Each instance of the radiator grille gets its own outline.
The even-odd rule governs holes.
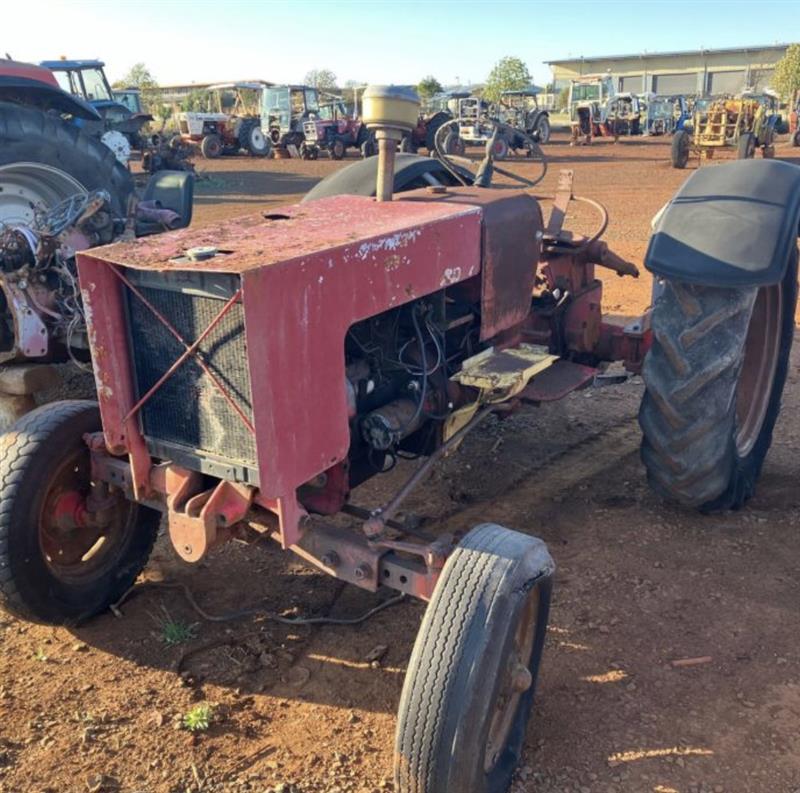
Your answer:
[[[177,452],[172,458],[186,465],[186,458],[211,458],[235,470],[256,468],[256,449],[253,435],[194,357],[190,357],[166,380],[141,409],[142,428],[152,453],[162,456],[164,448]],[[198,347],[203,360],[252,424],[252,405],[242,303],[233,306]],[[136,295],[129,291],[128,302],[134,363],[138,397],[144,396],[184,351],[183,346]],[[173,326],[186,342],[191,344],[208,328],[235,290],[236,284],[223,295],[204,293],[202,289],[187,288],[184,276],[181,289],[161,287],[140,281],[136,288]]]

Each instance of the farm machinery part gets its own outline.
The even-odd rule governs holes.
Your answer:
[[[642,122],[644,117],[646,122],[646,104],[638,95],[629,93],[620,93],[608,99],[605,110],[605,125],[604,132],[616,141],[622,136],[634,136],[643,134],[645,129]]]
[[[800,90],[795,91],[790,105],[789,122],[789,132],[792,147],[800,147]]]
[[[652,94],[646,94],[641,97],[645,107],[645,127],[644,134],[655,136],[671,134],[678,130],[682,130],[691,119],[691,113],[688,99],[682,95],[673,95],[667,96]]]
[[[121,242],[79,253],[78,271],[99,402],[70,401],[42,406],[17,423],[0,466],[1,598],[6,608],[33,620],[60,622],[82,619],[102,610],[127,590],[145,563],[163,514],[177,555],[192,563],[231,538],[271,537],[323,571],[367,590],[395,589],[430,601],[406,675],[397,729],[395,778],[399,793],[453,790],[472,793],[506,790],[519,757],[542,656],[554,566],[543,541],[490,523],[447,537],[401,521],[397,513],[434,464],[491,416],[504,417],[525,403],[551,402],[591,383],[606,360],[618,359],[637,371],[649,341],[645,324],[629,329],[603,322],[597,266],[632,277],[637,268],[612,253],[600,239],[608,219],[603,211],[596,233],[582,238],[561,229],[572,193],[570,172],[564,172],[547,226],[536,198],[524,191],[441,184],[392,196],[392,182],[398,137],[415,123],[417,111],[407,94],[383,88],[365,100],[365,117],[378,139],[376,200],[358,195],[336,195],[204,228],[200,236],[187,229],[153,241]],[[354,486],[389,469],[403,456],[419,458],[418,467],[394,496],[368,510],[349,504]],[[474,184],[487,184],[493,169],[491,140]],[[458,164],[429,159],[430,169],[466,180]],[[325,520],[338,513],[361,516],[355,523]]]
[[[685,168],[691,155],[698,155],[701,162],[710,159],[720,150],[735,148],[738,159],[748,159],[753,157],[758,148],[765,159],[774,157],[775,128],[778,118],[774,99],[766,95],[760,97],[744,95],[738,99],[726,98],[714,100],[694,113],[691,133],[685,129],[676,132],[673,138],[671,152],[672,167],[680,169]]]
[[[255,157],[269,156],[272,148],[271,141],[262,131],[261,109],[267,85],[261,82],[216,83],[208,88],[209,95],[213,98],[214,109],[206,112],[196,111],[186,111],[178,114],[179,137],[185,142],[198,145],[204,158],[212,159],[225,155],[235,155],[244,151]]]

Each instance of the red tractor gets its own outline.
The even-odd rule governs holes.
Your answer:
[[[573,191],[566,171],[546,224],[538,200],[524,190],[488,190],[493,164],[490,152],[474,177],[448,161],[395,153],[397,139],[415,122],[390,102],[376,122],[380,152],[323,182],[299,205],[137,243],[123,242],[79,254],[78,268],[98,399],[47,404],[24,417],[5,438],[0,468],[0,598],[7,609],[32,620],[60,623],[84,619],[105,609],[127,591],[143,568],[163,519],[177,555],[194,564],[229,539],[269,537],[332,576],[370,591],[391,590],[430,601],[409,664],[400,704],[395,753],[395,780],[398,793],[496,793],[507,790],[523,744],[544,646],[554,566],[542,540],[486,522],[456,535],[440,535],[398,519],[404,500],[440,459],[491,416],[505,417],[523,405],[557,400],[591,383],[607,361],[618,360],[637,372],[646,353],[645,460],[658,487],[690,503],[739,505],[748,495],[766,452],[785,374],[796,285],[800,171],[781,162],[748,162],[696,172],[657,222],[647,265],[669,282],[654,311],[652,339],[647,317],[623,327],[603,321],[598,267],[628,277],[638,272],[601,242],[605,213],[595,233],[584,238],[561,230]],[[387,470],[402,455],[421,459],[406,483],[383,504],[353,505],[356,485]],[[753,210],[764,227],[742,238],[742,217]]]
[[[344,158],[348,148],[357,148],[366,156],[370,156],[373,152],[367,144],[371,137],[366,127],[356,114],[348,114],[342,98],[322,95],[320,100],[317,112],[310,115],[302,124],[304,139],[299,148],[299,152],[304,159],[317,159],[320,151],[326,151],[333,160],[340,160]]]

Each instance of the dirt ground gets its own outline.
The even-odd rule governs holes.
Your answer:
[[[524,793],[800,793],[800,576],[799,524],[800,348],[795,349],[781,421],[756,496],[745,511],[707,517],[666,505],[648,490],[638,458],[640,380],[581,392],[561,402],[482,426],[408,504],[428,525],[446,530],[491,520],[546,539],[558,565],[550,631],[523,760],[512,790]],[[26,624],[0,614],[0,792],[5,793],[247,793],[368,793],[390,791],[394,721],[404,672],[424,606],[404,601],[357,627],[285,627],[256,618],[211,623],[199,617],[179,590],[149,587],[120,609],[70,631]],[[197,567],[182,564],[160,540],[144,578],[186,584],[202,607],[215,615],[254,604],[286,614],[356,616],[381,599],[336,583],[270,546],[227,545]],[[605,238],[620,254],[640,263],[648,240],[650,219],[688,174],[669,168],[667,142],[635,141],[573,149],[559,136],[547,148],[552,168],[537,194],[552,194],[559,168],[574,168],[576,192],[605,202],[612,218]],[[341,163],[230,159],[201,164],[194,221],[198,224],[292,201]],[[604,303],[609,314],[632,317],[647,306],[651,283],[608,276]],[[356,491],[354,502],[370,507],[409,473],[403,466]],[[192,733],[180,727],[185,713],[205,703],[212,705],[210,729]],[[675,659],[711,658],[694,666],[672,666]],[[782,142],[778,156],[798,155]]]

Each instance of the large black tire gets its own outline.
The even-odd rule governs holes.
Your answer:
[[[793,133],[791,141],[793,147],[800,147],[800,129],[799,129]]]
[[[246,150],[251,156],[260,157],[266,157],[271,153],[272,145],[271,141],[263,132],[258,121],[252,120],[242,125],[239,137],[240,148]]]
[[[737,144],[737,159],[750,159],[754,157],[757,143],[756,137],[753,133],[745,132],[740,135]]]
[[[451,115],[443,111],[439,111],[432,116],[428,121],[426,126],[425,145],[430,153],[434,152],[435,148],[435,137],[438,130],[443,124],[451,120]]]
[[[503,793],[508,787],[521,752],[534,695],[545,637],[554,565],[543,541],[487,523],[472,530],[449,557],[423,620],[409,663],[400,702],[395,747],[395,782],[398,793]],[[506,705],[505,729],[500,730],[499,711]]]
[[[644,362],[643,375],[647,387],[638,415],[643,434],[642,457],[650,483],[657,492],[682,504],[708,511],[740,508],[752,494],[771,441],[785,383],[794,329],[794,314],[797,297],[797,253],[795,249],[780,285],[758,289],[694,286],[670,281],[656,302],[652,314],[653,344]],[[765,321],[765,309],[771,307],[770,320]]]
[[[73,124],[64,121],[56,116],[37,109],[0,101],[0,167],[19,163],[39,163],[59,170],[69,175],[86,190],[106,189],[111,197],[113,211],[120,216],[125,216],[129,198],[134,189],[133,179],[128,171],[116,158],[112,151],[97,139],[86,134]]]
[[[542,144],[546,144],[549,142],[551,134],[551,128],[548,116],[543,114],[538,118],[533,131],[533,136],[538,143]]]
[[[690,134],[684,130],[679,130],[674,133],[671,144],[671,161],[673,168],[680,169],[684,169],[688,162],[690,151]]]
[[[128,589],[146,564],[158,531],[160,513],[121,498],[107,529],[106,542],[86,561],[79,557],[67,564],[45,548],[50,536],[41,528],[52,510],[52,497],[65,489],[64,480],[78,470],[84,473],[88,490],[89,454],[83,438],[84,433],[98,431],[101,425],[98,407],[94,401],[72,400],[44,405],[22,417],[0,440],[0,606],[24,619],[54,624],[77,623],[105,609]]]

